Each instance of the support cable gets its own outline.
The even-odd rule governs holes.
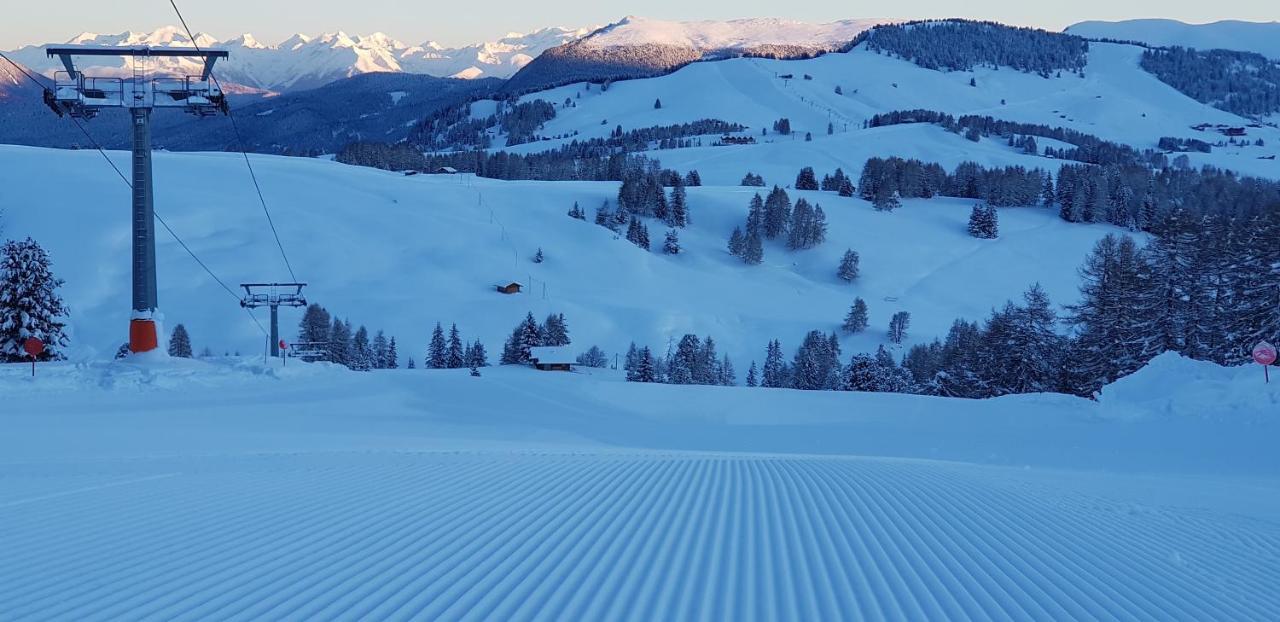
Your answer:
[[[227,115],[231,122],[239,150],[241,153],[255,189],[261,206],[287,269],[293,282],[298,281],[282,243],[250,159],[247,153],[243,139],[234,115],[228,102],[226,109]],[[190,40],[192,46],[198,51],[202,51],[179,8],[174,0],[169,1]],[[210,71],[209,76],[220,91],[222,91],[221,85],[214,73]]]

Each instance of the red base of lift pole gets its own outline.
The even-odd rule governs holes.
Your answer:
[[[150,319],[134,319],[130,321],[129,338],[129,348],[131,352],[136,353],[147,352],[158,348],[158,335],[155,321]]]

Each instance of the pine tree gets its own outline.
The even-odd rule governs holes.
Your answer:
[[[424,367],[431,369],[442,369],[447,368],[448,362],[447,344],[445,338],[444,332],[441,324],[438,321],[433,331],[429,344],[427,356],[424,359]]]
[[[571,217],[580,220],[585,220],[585,214],[577,202],[575,201],[572,208],[567,214]]]
[[[762,370],[761,387],[778,388],[786,386],[787,379],[785,365],[782,358],[781,346],[778,340],[773,340],[768,345],[765,360]]]
[[[1155,350],[1158,336],[1150,333],[1150,327],[1134,302],[1142,298],[1141,260],[1132,238],[1109,235],[1099,241],[1081,269],[1081,303],[1067,308],[1071,313],[1068,320],[1076,329],[1076,337],[1071,344],[1065,381],[1067,391],[1087,397],[1103,385],[1136,370],[1150,358]],[[1194,314],[1200,318],[1213,313],[1201,309]]]
[[[739,227],[735,227],[729,238],[728,245],[728,251],[732,256],[739,257],[743,257],[746,243],[741,230]]]
[[[746,381],[746,386],[751,387],[757,387],[758,383],[757,376],[757,369],[756,362],[753,360],[748,370]]]
[[[786,233],[791,219],[791,202],[785,191],[775,185],[765,200],[764,209],[763,234],[767,239],[774,239]]]
[[[544,259],[544,254],[541,248],[539,247],[536,252],[532,259],[533,263],[538,264],[543,263]]]
[[[549,314],[543,324],[539,329],[539,343],[535,345],[546,346],[553,346],[557,347],[569,345],[571,342],[566,321],[563,314]]]
[[[183,358],[192,358],[193,354],[192,347],[188,333],[183,324],[177,324],[174,328],[169,340],[168,349],[169,356]]]
[[[851,179],[847,177],[841,181],[837,189],[839,196],[844,197],[850,197],[854,196],[855,188]]]
[[[762,241],[759,235],[752,234],[748,234],[744,242],[743,252],[741,256],[744,263],[751,265],[757,265],[762,263],[764,254]]]
[[[636,373],[639,363],[640,351],[636,346],[635,342],[631,342],[624,359],[623,368],[626,374],[627,381],[636,381]]]
[[[679,242],[677,230],[675,229],[669,229],[666,234],[663,249],[666,254],[675,255],[679,254],[681,250]]]
[[[662,108],[662,104],[660,99],[656,99],[654,103],[654,109],[660,109]]]
[[[848,248],[844,254],[838,267],[837,273],[837,277],[846,282],[853,282],[859,275],[859,263],[860,259],[858,253]]]
[[[389,344],[382,330],[378,330],[373,338],[371,348],[372,352],[371,365],[373,369],[388,369],[388,356]]]
[[[329,335],[327,360],[331,362],[349,367],[351,366],[351,328],[349,323],[335,317]]]
[[[385,365],[385,369],[397,369],[399,366],[399,360],[396,339],[393,335],[389,341],[386,354]]]
[[[352,339],[352,356],[350,368],[357,371],[367,371],[372,369],[372,352],[367,329],[362,325],[356,331]]]
[[[910,321],[910,313],[901,310],[893,315],[889,325],[888,336],[891,342],[897,344],[902,343],[906,336]]]
[[[820,190],[813,167],[804,167],[798,174],[794,186],[798,190]]]
[[[489,366],[487,357],[487,353],[486,349],[481,341],[477,339],[468,347],[469,353],[466,357],[468,366],[473,369]]]
[[[679,177],[676,177],[674,187],[672,188],[670,201],[668,203],[667,217],[665,221],[669,226],[678,228],[687,226],[689,222],[688,213],[687,196],[684,183]]]
[[[659,381],[656,368],[656,363],[649,347],[646,346],[638,352],[636,366],[634,376],[634,381],[651,383]]]
[[[866,303],[861,297],[857,297],[852,305],[842,325],[842,329],[848,333],[856,333],[861,332],[868,327],[868,312]]]
[[[672,384],[695,384],[699,380],[698,375],[701,344],[696,335],[686,334],[679,341],[675,354],[668,363],[667,376],[667,381]]]
[[[723,386],[735,386],[737,383],[735,369],[727,354],[725,354],[719,364],[717,368],[718,375],[716,384]]]
[[[300,323],[297,340],[301,344],[308,344],[317,349],[324,346],[329,340],[331,332],[331,317],[328,311],[318,304],[313,303],[308,306]],[[329,358],[325,355],[318,358]],[[312,357],[307,360],[317,360]]]
[[[406,368],[411,370],[416,368],[415,362],[413,358],[408,356],[406,364]]]
[[[699,172],[695,169],[691,169],[684,178],[684,185],[692,187],[697,187],[702,186],[702,181]]]
[[[746,234],[752,234],[761,235],[764,219],[765,206],[760,194],[756,193],[750,201],[748,214],[746,224]]]
[[[972,208],[968,224],[968,231],[971,236],[982,239],[995,239],[998,235],[998,226],[996,208],[988,204],[976,204]]]
[[[464,347],[456,324],[452,324],[449,334],[447,346],[445,354],[445,367],[449,369],[458,369],[467,366],[467,361],[464,355]]]
[[[37,338],[45,344],[45,351],[36,359],[44,361],[64,359],[63,349],[69,342],[63,331],[68,310],[56,290],[64,283],[52,274],[50,257],[41,246],[29,237],[23,241],[8,241],[0,249],[0,362],[17,362],[30,360],[23,347],[28,338]]]

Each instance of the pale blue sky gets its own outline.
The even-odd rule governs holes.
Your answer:
[[[359,35],[380,31],[411,44],[431,39],[450,46],[493,39],[509,31],[521,32],[552,25],[575,27],[608,23],[630,13],[661,19],[685,20],[772,16],[808,21],[828,21],[845,18],[882,17],[907,19],[931,17],[965,17],[1057,29],[1082,20],[1160,17],[1199,22],[1233,19],[1269,22],[1280,18],[1275,0],[1168,1],[1164,0],[1076,0],[1072,2],[1039,2],[1035,0],[969,0],[965,2],[926,0],[903,3],[858,3],[827,0],[782,3],[777,0],[649,0],[638,2],[575,0],[483,0],[479,2],[448,2],[415,0],[179,0],[179,4],[193,29],[224,39],[249,31],[264,43],[277,43],[297,31],[309,34],[340,30]],[[167,0],[65,0],[50,2],[7,0],[0,16],[0,50],[33,43],[60,42],[80,32],[115,33],[130,30],[147,30],[177,22]]]

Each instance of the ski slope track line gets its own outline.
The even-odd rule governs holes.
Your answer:
[[[1055,486],[1025,470],[920,460],[706,453],[661,453],[630,450],[561,452],[476,450],[452,452],[317,452],[146,458],[20,466],[0,476],[0,532],[0,620],[271,620],[275,619],[728,620],[1275,620],[1280,618],[1280,526],[1269,520],[1174,507],[1136,505]],[[41,487],[69,492],[34,497],[23,494]]]

